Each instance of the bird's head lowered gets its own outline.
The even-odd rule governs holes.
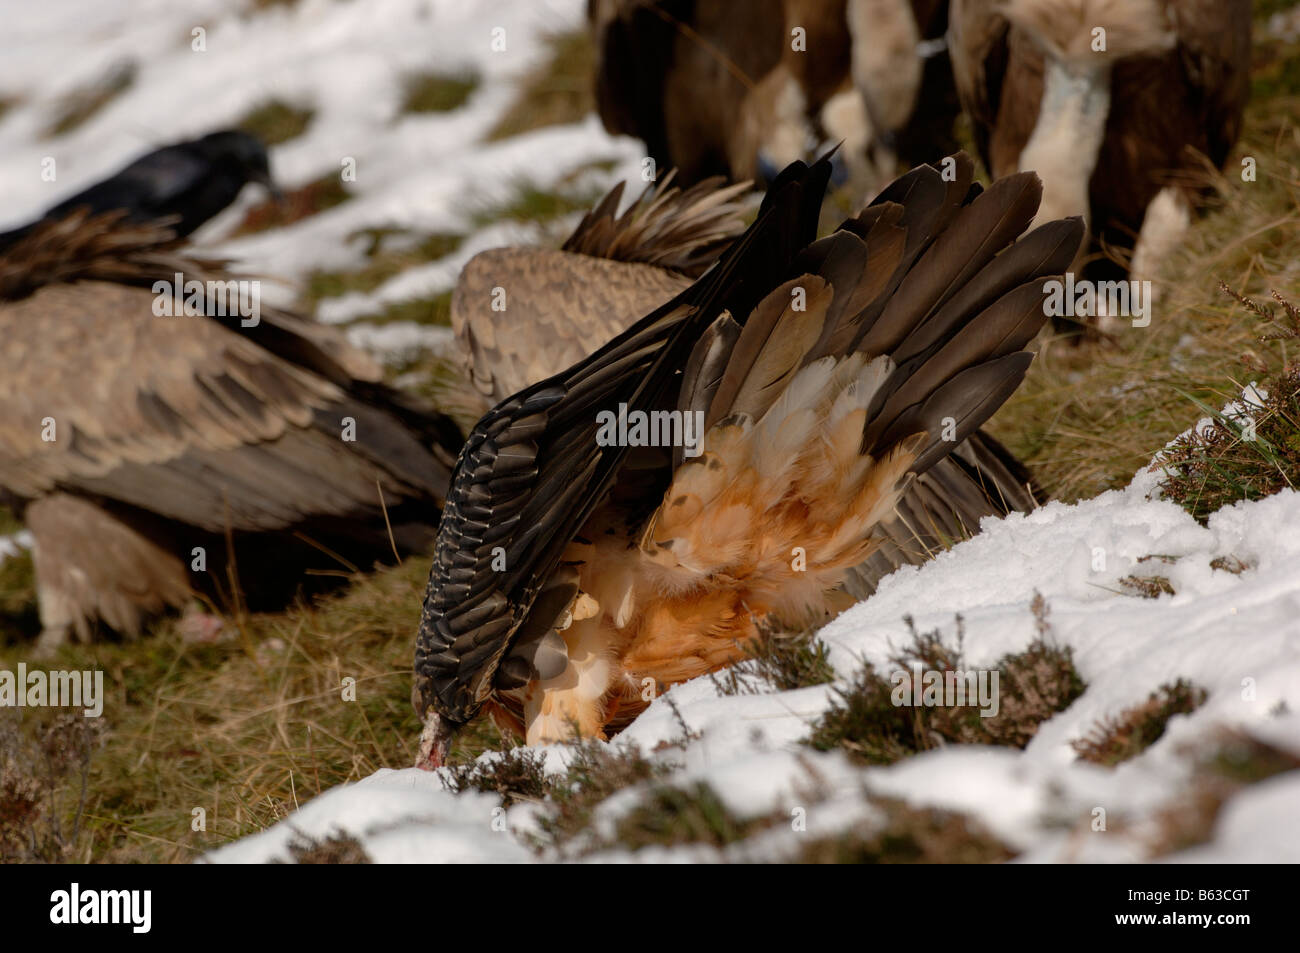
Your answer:
[[[423,770],[433,771],[444,765],[453,739],[461,724],[439,714],[433,704],[426,701],[418,679],[412,690],[412,703],[416,714],[422,725],[415,766]]]

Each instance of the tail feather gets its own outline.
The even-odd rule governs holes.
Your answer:
[[[1015,175],[982,192],[972,187],[970,161],[962,156],[950,165],[960,173],[954,181],[924,166],[886,190],[885,198],[833,234],[805,248],[789,266],[798,276],[777,286],[757,304],[734,339],[721,381],[708,403],[704,458],[680,469],[642,538],[643,551],[656,563],[697,575],[715,573],[766,581],[767,590],[792,594],[793,603],[774,595],[774,604],[810,604],[819,588],[836,584],[844,570],[887,544],[878,528],[901,521],[906,529],[893,544],[898,559],[908,535],[917,542],[959,539],[994,505],[971,474],[981,472],[964,457],[943,466],[931,479],[915,482],[971,437],[1022,381],[1033,355],[1023,350],[1045,322],[1043,279],[1079,246],[1081,222],[1054,223],[1015,243],[1036,212],[1041,186],[1033,175]],[[706,335],[691,363],[716,368],[727,339]],[[1018,477],[991,452],[998,486],[1023,503]],[[791,574],[790,552],[808,552],[807,576]],[[691,405],[698,408],[709,392],[691,385]],[[798,311],[791,298],[806,293],[806,310]],[[901,511],[895,511],[908,487],[915,487]]]

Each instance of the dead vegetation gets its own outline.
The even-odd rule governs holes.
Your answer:
[[[1196,757],[1196,765],[1185,793],[1158,814],[1157,833],[1150,847],[1154,858],[1207,843],[1213,839],[1215,825],[1225,805],[1246,788],[1283,773],[1300,770],[1300,756],[1242,731],[1228,729],[1221,732],[1216,741],[1207,750]]]
[[[339,830],[320,838],[315,838],[299,831],[287,846],[290,859],[286,861],[277,859],[271,863],[318,864],[369,864],[373,863],[359,840],[349,833]]]
[[[43,138],[53,138],[70,132],[80,127],[116,98],[127,91],[134,85],[139,69],[134,61],[113,64],[102,77],[95,82],[67,94],[57,108],[55,116],[42,133]]]
[[[920,685],[913,684],[917,669],[943,677],[967,670],[962,656],[963,620],[957,616],[957,645],[946,646],[938,630],[919,634],[909,616],[906,621],[912,642],[890,658],[890,672],[883,673],[864,663],[848,686],[837,690],[831,706],[812,730],[808,743],[817,750],[844,749],[854,761],[867,764],[890,764],[917,753],[951,743],[1002,745],[1022,748],[1033,738],[1042,722],[1066,708],[1084,692],[1085,684],[1074,668],[1071,649],[1051,644],[1046,605],[1036,601],[1039,635],[1024,652],[1007,655],[997,663],[996,714],[985,717],[977,700],[967,696],[965,705],[949,705],[940,697],[937,704],[927,702]]]
[[[720,693],[725,695],[758,694],[771,690],[788,691],[828,683],[835,679],[835,672],[828,659],[827,647],[816,635],[817,629],[807,629],[797,632],[786,632],[767,625],[760,625],[758,637],[745,644],[746,659],[710,676]]]
[[[269,198],[249,209],[243,220],[230,236],[235,237],[285,227],[341,204],[351,197],[338,172],[332,172],[297,188],[285,189],[282,199]]]
[[[1178,437],[1153,463],[1151,468],[1162,472],[1161,488],[1166,497],[1176,502],[1203,523],[1216,510],[1242,500],[1259,499],[1300,483],[1300,365],[1289,363],[1272,373],[1269,364],[1253,350],[1242,353],[1241,361],[1256,380],[1255,395],[1234,401],[1235,410],[1198,405],[1209,420]],[[1272,292],[1276,304],[1258,302],[1234,292],[1225,283],[1221,289],[1256,319],[1258,341],[1264,344],[1278,343],[1284,361],[1287,344],[1300,338],[1300,310],[1278,292]]]
[[[314,117],[315,109],[300,107],[278,99],[271,99],[253,108],[235,124],[236,128],[255,136],[268,147],[291,141],[304,133]]]
[[[1203,704],[1207,696],[1206,691],[1184,679],[1178,679],[1175,683],[1163,685],[1143,703],[1128,709],[1095,725],[1086,736],[1073,742],[1072,746],[1080,759],[1105,766],[1113,766],[1137,756],[1162,737],[1171,718],[1180,714],[1190,714]]]
[[[489,141],[505,139],[548,126],[579,122],[594,111],[595,104],[592,82],[595,66],[595,47],[586,29],[552,34],[543,39],[549,51],[547,59],[523,78],[515,100],[486,136]]]
[[[53,713],[46,711],[25,711],[20,715],[6,711],[0,719],[0,862],[83,863],[95,856],[84,834],[91,761],[103,738],[103,723],[97,719],[87,718],[81,713]]]
[[[799,863],[868,864],[998,863],[1013,859],[1017,853],[972,819],[964,814],[931,807],[917,807],[895,799],[872,797],[869,803],[884,815],[884,821],[863,822],[833,836],[813,839],[803,845],[793,860]]]

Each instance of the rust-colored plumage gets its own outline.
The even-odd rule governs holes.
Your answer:
[[[579,362],[504,399],[474,429],[458,462],[437,544],[416,649],[416,704],[425,722],[420,763],[437,764],[454,728],[485,708],[533,743],[615,731],[646,706],[645,684],[669,685],[736,660],[764,618],[795,625],[827,617],[848,574],[881,553],[881,529],[907,514],[898,506],[908,492],[986,420],[1019,383],[1031,357],[1023,349],[1043,323],[1042,283],[1074,258],[1082,223],[1057,221],[1017,240],[1036,213],[1040,187],[1032,174],[1008,177],[981,194],[968,159],[957,155],[945,169],[916,168],[828,238],[813,241],[829,163],[794,164],[777,179],[756,221],[706,274]],[[639,439],[613,425],[638,415],[674,428],[671,440]],[[959,464],[966,488],[979,486]],[[690,421],[703,424],[692,442]]]
[[[81,212],[38,226],[0,256],[0,336],[5,340],[0,375],[0,491],[25,519],[34,536],[37,585],[45,644],[55,644],[71,633],[87,638],[96,619],[123,633],[136,633],[147,615],[184,604],[196,593],[229,596],[236,578],[247,596],[293,593],[306,567],[335,570],[392,552],[380,496],[381,486],[398,547],[419,547],[431,540],[460,433],[446,418],[383,386],[377,366],[330,329],[265,306],[255,322],[234,308],[233,280],[217,263],[185,255],[167,228],[126,224],[118,212],[93,217]],[[171,314],[182,303],[171,294],[179,274],[190,313]]]

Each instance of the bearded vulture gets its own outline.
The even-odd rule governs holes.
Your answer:
[[[834,160],[837,178],[863,197],[889,180],[899,156],[909,163],[936,160],[953,148],[953,123],[959,107],[943,42],[948,0],[590,0],[589,13],[598,51],[596,95],[599,114],[607,130],[640,138],[660,168],[676,167],[687,185],[714,174],[766,182],[788,163],[820,152],[826,144],[843,143]]]
[[[146,617],[199,596],[251,606],[283,598],[312,581],[303,573],[362,568],[394,551],[420,549],[431,543],[462,434],[448,419],[383,385],[378,367],[331,330],[271,308],[242,308],[256,282],[237,282],[216,263],[186,256],[167,228],[126,224],[120,211],[96,216],[80,210],[63,219],[42,223],[0,255],[0,465],[0,492],[32,532],[43,649],[74,635],[86,640],[96,619],[125,634],[136,634]]]
[[[261,141],[246,132],[230,130],[211,133],[200,138],[163,147],[138,158],[112,176],[85,189],[51,207],[37,222],[51,222],[83,208],[95,213],[123,210],[126,222],[141,223],[165,220],[178,236],[187,236],[231,204],[247,183],[259,183],[277,197],[281,194],[270,176],[268,155]],[[8,246],[31,231],[36,222],[0,234],[0,250]]]
[[[1130,258],[1133,275],[1149,278],[1158,261],[1178,246],[1201,199],[1207,161],[1222,168],[1239,134],[1249,91],[1251,8],[1249,0],[953,0],[948,45],[961,101],[972,120],[978,149],[995,177],[1025,169],[1037,171],[1045,181],[1040,219],[1084,214],[1092,237],[1086,263],[1099,278],[1121,277]]]
[[[1078,219],[1048,223],[1017,241],[1037,211],[1042,186],[1033,174],[1010,175],[983,193],[966,156],[914,169],[826,239],[814,240],[830,162],[794,163],[774,180],[755,222],[700,279],[687,283],[590,355],[502,400],[476,425],[456,463],[417,634],[413,701],[423,725],[417,765],[429,769],[442,763],[455,730],[484,710],[531,744],[582,736],[607,737],[646,707],[645,685],[668,686],[732,663],[764,619],[794,626],[823,620],[846,602],[837,586],[881,546],[877,531],[911,489],[981,425],[1019,385],[1032,357],[1023,349],[1044,323],[1043,281],[1062,272],[1076,253],[1084,228]],[[566,300],[584,299],[570,277],[551,289]]]

